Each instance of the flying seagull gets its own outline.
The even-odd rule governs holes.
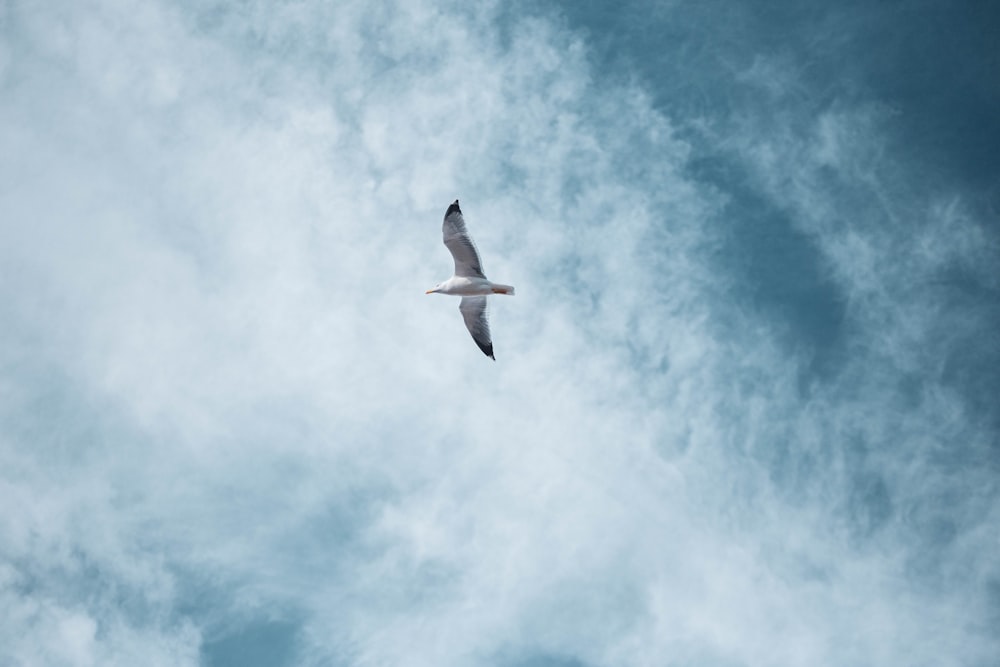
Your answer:
[[[454,275],[431,290],[426,290],[426,294],[436,293],[462,296],[459,308],[467,328],[478,347],[489,357],[495,361],[486,310],[487,296],[495,294],[514,295],[514,286],[490,282],[484,275],[479,254],[467,230],[457,198],[447,209],[443,223],[443,242],[454,258]]]

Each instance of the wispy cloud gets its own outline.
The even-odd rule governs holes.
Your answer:
[[[109,2],[0,9],[0,318],[0,605],[0,656],[15,664],[547,664],[979,664],[998,652],[987,621],[997,614],[995,415],[975,394],[975,365],[997,351],[980,340],[997,315],[980,293],[995,294],[996,236],[956,194],[916,193],[882,141],[888,111],[876,104],[836,105],[778,128],[773,122],[799,75],[787,60],[755,59],[724,83],[760,91],[761,101],[718,116],[676,117],[639,79],[601,78],[589,37],[558,17],[431,3],[128,5]],[[423,295],[451,266],[438,235],[443,207],[459,196],[491,277],[518,286],[518,296],[493,307],[497,364],[487,364],[467,338],[453,301]],[[807,291],[835,304],[837,330],[824,337],[781,318],[754,281],[768,246],[737,206],[751,200],[770,214],[768,232],[810,259]],[[746,241],[746,263],[728,261]],[[782,290],[780,273],[761,283]]]

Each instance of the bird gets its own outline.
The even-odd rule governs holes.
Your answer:
[[[485,276],[478,251],[467,230],[458,199],[447,208],[442,227],[444,244],[452,254],[454,261],[454,275],[424,293],[462,296],[459,308],[467,328],[476,344],[485,355],[496,361],[486,312],[488,295],[515,295],[514,286],[490,282]]]

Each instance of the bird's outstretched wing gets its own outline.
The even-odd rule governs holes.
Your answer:
[[[460,209],[458,199],[447,210],[443,223],[443,241],[453,256],[455,265],[454,274],[460,277],[472,277],[485,278],[479,254],[468,232]]]
[[[488,320],[486,312],[487,296],[462,297],[459,307],[463,317],[465,324],[477,346],[482,350],[484,354],[495,361]]]

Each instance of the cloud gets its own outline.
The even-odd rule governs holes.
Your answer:
[[[983,619],[996,615],[996,568],[987,555],[996,537],[995,426],[967,389],[983,346],[962,357],[995,316],[973,290],[994,291],[995,237],[956,196],[916,198],[880,143],[886,116],[879,105],[835,107],[775,132],[772,115],[795,76],[787,61],[760,59],[732,75],[736,84],[771,91],[762,107],[700,120],[701,135],[663,110],[640,80],[602,79],[590,43],[561,18],[426,2],[132,7],[109,1],[47,8],[8,7],[0,54],[0,197],[2,345],[0,349],[0,596],[9,612],[0,655],[15,664],[135,664],[265,664],[929,664],[986,662],[998,649]],[[491,277],[518,286],[518,297],[493,305],[497,364],[485,363],[463,330],[454,301],[421,294],[451,268],[438,236],[443,207],[459,196]],[[793,256],[816,258],[799,297],[837,304],[839,328],[825,338],[772,310],[796,276],[759,273],[769,245],[735,206],[752,197]],[[706,156],[723,159],[731,177],[711,180],[697,167]],[[749,255],[748,264],[732,265],[734,247]]]

